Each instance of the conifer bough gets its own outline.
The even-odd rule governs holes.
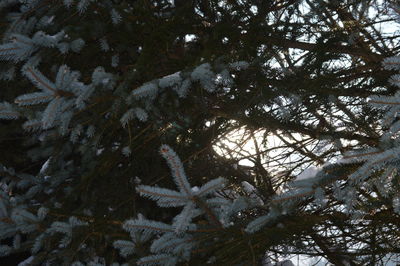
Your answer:
[[[323,1],[238,1],[208,0],[186,1],[152,0],[121,1],[99,0],[26,1],[22,0],[0,0],[0,123],[0,256],[7,258],[18,255],[30,265],[293,265],[289,256],[322,258],[335,265],[382,265],[399,262],[400,187],[399,170],[400,163],[399,120],[400,105],[399,6],[393,1],[367,0]]]

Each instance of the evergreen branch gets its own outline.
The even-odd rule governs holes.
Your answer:
[[[398,56],[392,56],[394,57],[385,58],[383,61],[384,68],[390,70],[396,70],[400,69],[400,57]]]
[[[297,199],[312,195],[315,191],[315,189],[311,189],[313,190],[303,192],[301,193],[295,194],[288,196],[282,197],[278,197],[274,199],[271,200],[271,203],[275,203],[284,202],[295,199]]]
[[[45,93],[41,92],[37,92],[35,93],[34,93],[22,95],[18,97],[14,100],[14,102],[20,105],[30,105],[42,103],[50,101],[53,97],[54,99],[54,95],[49,95],[46,91]]]
[[[13,50],[17,50],[21,48],[15,47],[9,47],[11,48],[6,48],[0,49],[0,52]]]
[[[224,187],[224,184],[227,182],[226,179],[222,178],[217,178],[208,182],[200,188],[198,192],[197,191],[196,196],[203,196],[203,195],[211,193]]]
[[[177,262],[177,258],[167,254],[156,254],[158,255],[153,255],[141,258],[137,263],[139,265],[149,265],[147,266],[156,265],[162,265],[169,266],[176,265]]]
[[[179,214],[175,217],[175,221],[172,226],[174,227],[174,231],[177,233],[181,233],[186,231],[193,217],[193,212],[194,206],[195,206],[193,202],[190,202],[186,204],[180,214]]]
[[[157,200],[163,198],[171,198],[185,200],[189,199],[185,196],[181,196],[178,192],[163,188],[153,187],[141,185],[136,190],[143,195],[151,198]]]
[[[49,81],[45,80],[39,76],[39,74],[29,66],[28,66],[24,69],[30,74],[26,76],[31,79],[32,83],[33,82],[38,85],[40,89],[40,85],[49,90],[54,92],[56,95],[56,90],[54,87],[54,86],[49,85]]]
[[[342,157],[346,159],[354,158],[363,157],[367,156],[374,155],[382,153],[382,151],[377,151],[375,152],[370,152],[362,154],[349,155]]]
[[[181,200],[179,199],[175,200],[171,200],[159,199],[157,202],[157,204],[161,207],[176,207],[185,206],[187,203],[188,199],[186,197],[185,200]]]
[[[175,231],[171,229],[162,228],[154,226],[140,225],[136,225],[128,224],[130,225],[126,225],[124,226],[128,229],[132,228],[137,229],[143,229],[145,230],[149,229],[154,231],[167,232],[171,232]]]
[[[154,241],[153,242],[151,246],[151,251],[154,253],[162,251],[166,252],[170,252],[173,247],[187,243],[192,243],[196,241],[201,238],[194,238],[190,237],[182,238],[176,238],[175,234],[171,235],[167,235],[167,237],[164,237],[165,235]]]
[[[196,233],[202,233],[213,232],[220,231],[223,229],[221,228],[204,228],[202,229],[188,229],[187,232]]]
[[[18,118],[19,114],[18,112],[14,111],[1,111],[0,113],[0,117],[3,118],[11,117],[12,118]]]
[[[15,119],[19,118],[20,115],[18,111],[13,110],[13,106],[7,102],[2,102],[4,103],[0,103],[0,118],[3,119]]]
[[[63,99],[57,96],[54,100],[50,102],[46,108],[43,113],[42,120],[42,128],[44,129],[48,129],[52,127],[53,126],[56,119],[60,112],[62,107],[62,103]]]
[[[267,223],[270,218],[270,216],[268,215],[263,216],[259,217],[252,221],[248,224],[245,230],[248,233],[252,233],[258,230],[264,225]]]
[[[123,227],[126,230],[130,232],[137,231],[137,230],[149,233],[162,232],[172,232],[174,231],[172,227],[171,226],[164,223],[153,221],[142,219],[137,219],[135,220],[128,220],[124,222]]]
[[[120,252],[121,256],[126,257],[134,253],[135,251],[135,243],[131,241],[123,240],[118,240],[113,242],[113,246],[116,248],[120,250]]]
[[[160,149],[161,154],[166,160],[171,169],[172,174],[174,178],[175,182],[180,190],[185,192],[188,197],[192,195],[191,187],[188,182],[183,167],[182,163],[176,153],[167,145],[162,145]]]
[[[139,87],[132,91],[131,96],[137,99],[142,99],[140,98],[148,97],[151,99],[156,97],[158,90],[158,86],[152,83],[147,83]]]
[[[209,207],[208,208],[207,204],[202,201],[199,197],[195,196],[194,196],[191,198],[194,202],[198,206],[206,213],[208,218],[209,218],[210,222],[217,226],[219,228],[223,228],[223,226],[219,220]]]

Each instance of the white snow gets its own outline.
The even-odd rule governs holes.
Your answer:
[[[320,167],[310,166],[310,167],[306,169],[296,177],[296,180],[302,180],[315,177],[317,174],[321,169]]]
[[[256,193],[256,191],[255,187],[246,181],[242,181],[244,182],[241,182],[243,188],[245,192],[248,192],[246,193],[250,194]]]
[[[252,185],[246,181],[245,181],[241,182],[244,191],[249,194],[250,197],[256,200],[259,205],[264,205],[264,203],[262,199],[257,195],[258,193],[257,189]]]
[[[180,75],[180,72],[176,72],[176,73],[166,76],[160,79],[159,80],[159,84],[160,88],[172,87],[173,86],[180,84],[182,81],[182,79]]]

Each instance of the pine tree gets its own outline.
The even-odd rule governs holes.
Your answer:
[[[400,8],[395,2],[372,0],[322,1],[304,0],[267,1],[211,0],[181,1],[158,0],[114,1],[73,0],[51,1],[0,0],[0,96],[0,149],[0,255],[4,257],[29,252],[26,264],[39,265],[293,265],[289,256],[299,255],[324,258],[334,265],[383,265],[391,259],[399,261],[399,239],[400,210],[398,116],[400,77],[399,36]]]

